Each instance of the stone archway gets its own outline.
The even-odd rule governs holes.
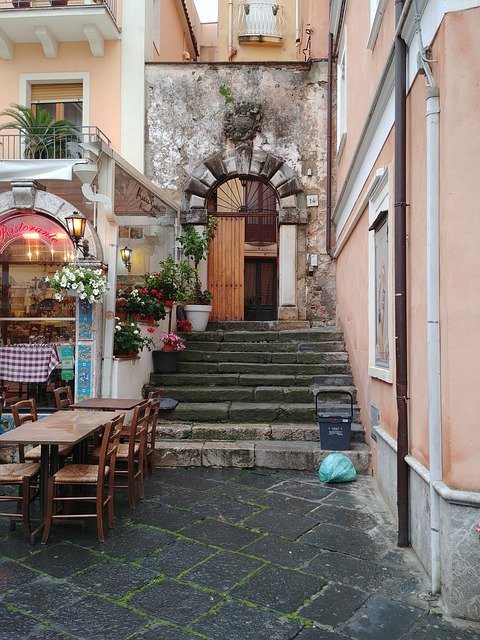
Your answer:
[[[304,319],[298,305],[299,295],[299,264],[303,264],[305,226],[307,222],[306,198],[301,181],[290,167],[280,158],[261,150],[254,150],[248,144],[243,144],[230,151],[217,153],[204,160],[192,171],[185,187],[181,213],[181,224],[203,225],[207,224],[207,197],[217,186],[230,179],[240,177],[261,179],[269,184],[277,193],[279,200],[279,241],[278,245],[279,284],[278,320],[283,321]]]

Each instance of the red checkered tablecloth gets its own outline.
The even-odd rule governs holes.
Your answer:
[[[59,362],[59,359],[56,346],[51,344],[19,344],[21,345],[4,346],[0,347],[0,379],[15,382],[46,382],[51,372]]]

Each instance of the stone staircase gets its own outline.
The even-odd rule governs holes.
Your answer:
[[[327,453],[320,448],[318,424],[315,417],[314,393],[322,390],[320,411],[350,411],[349,399],[341,391],[349,391],[356,396],[341,330],[333,327],[290,329],[257,329],[254,323],[232,323],[231,327],[200,333],[185,334],[187,349],[180,354],[180,366],[177,374],[152,374],[146,391],[159,387],[165,388],[166,395],[179,401],[176,411],[163,412],[158,428],[157,463],[163,466],[217,466],[316,469]],[[370,455],[355,405],[351,450],[343,452],[353,460],[358,472],[366,473],[369,467]]]

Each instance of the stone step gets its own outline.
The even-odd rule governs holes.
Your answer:
[[[247,468],[261,468],[307,470],[316,470],[321,462],[331,451],[322,450],[320,443],[293,441],[244,440],[232,442],[228,441],[176,440],[161,440],[156,443],[157,456],[156,461],[157,467],[178,467],[191,466]],[[365,474],[369,472],[371,455],[367,445],[360,443],[353,443],[351,450],[341,452],[350,458],[358,473]]]
[[[342,346],[342,343],[324,343],[324,346],[333,349],[328,350],[285,352],[256,351],[254,343],[249,343],[251,350],[247,351],[220,351],[204,350],[201,345],[193,349],[189,346],[186,350],[180,353],[180,362],[206,362],[251,363],[312,364],[328,362],[347,362],[348,357]]]
[[[311,387],[263,386],[258,387],[252,386],[234,386],[230,387],[220,386],[208,386],[204,387],[194,386],[168,386],[168,395],[181,402],[191,402],[200,403],[232,401],[237,402],[266,402],[289,403],[306,403],[311,406],[314,400],[313,392]],[[355,395],[355,387],[336,387],[324,386],[318,388],[322,393],[322,401],[332,401],[345,399],[345,390]]]
[[[301,329],[306,330],[310,328],[310,324],[309,321],[277,321],[212,321],[208,323],[207,328],[208,331],[259,331],[276,330],[280,331],[289,330],[296,330]]]
[[[304,424],[271,424],[267,423],[259,424],[191,423],[175,423],[163,420],[158,422],[157,431],[157,438],[161,440],[193,440],[216,441],[259,440],[271,440],[319,442],[319,424],[308,423]],[[351,442],[365,442],[364,432],[361,424],[352,423]]]
[[[257,387],[264,386],[304,386],[324,385],[345,387],[352,385],[353,379],[350,374],[327,375],[270,375],[264,378],[256,375],[232,373],[226,374],[199,374],[179,373],[177,374],[151,374],[149,383],[145,388],[147,393],[157,387],[200,386],[198,387],[217,386],[253,386]]]
[[[274,375],[312,375],[339,374],[346,374],[350,373],[350,366],[348,362],[325,362],[313,364],[285,363],[287,364],[273,363],[260,363],[203,362],[197,362],[179,361],[179,373],[186,373],[212,374],[235,373],[258,374],[267,377]]]
[[[172,416],[164,416],[167,420],[171,417],[180,422],[211,423],[216,422],[235,424],[240,423],[310,423],[315,420],[315,404],[291,403],[230,402],[199,403],[180,403]],[[329,403],[318,408],[323,412],[349,412],[350,406],[343,403]],[[360,422],[358,408],[354,407],[353,422]]]
[[[324,327],[301,330],[261,331],[229,331],[227,332],[217,331],[195,332],[181,335],[189,342],[259,342],[263,343],[272,342],[286,342],[297,341],[311,343],[317,342],[343,340],[343,333],[337,328]]]

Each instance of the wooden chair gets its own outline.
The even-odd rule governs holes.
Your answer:
[[[151,407],[147,432],[145,457],[146,469],[145,473],[150,472],[150,474],[154,474],[156,469],[156,452],[155,448],[156,438],[156,432],[161,399],[164,393],[164,389],[160,389],[155,391],[150,392],[147,399],[151,402]]]
[[[117,453],[117,464],[115,470],[115,488],[128,488],[129,504],[132,509],[136,509],[135,490],[135,482],[138,482],[139,488],[139,494],[141,499],[145,498],[144,486],[145,470],[146,466],[145,462],[146,442],[150,411],[150,401],[146,401],[135,407],[133,416],[128,435],[128,441],[119,445]],[[126,478],[126,484],[117,482],[117,477]]]
[[[16,511],[7,512],[1,511],[0,516],[14,520],[22,520],[24,537],[28,543],[31,534],[30,517],[30,505],[39,494],[38,488],[32,486],[33,480],[37,480],[40,472],[40,464],[32,462],[28,463],[16,463],[0,464],[0,486],[8,486],[10,490],[12,486],[18,486],[18,494],[16,495],[8,492],[0,494],[0,504],[7,503],[16,503],[17,507]]]
[[[45,520],[45,527],[42,539],[42,545],[48,541],[53,521],[65,519],[88,519],[95,518],[97,523],[97,533],[99,542],[105,542],[104,521],[104,508],[108,508],[108,521],[110,529],[114,527],[114,478],[116,459],[124,416],[123,413],[115,419],[108,423],[105,428],[99,453],[98,464],[67,464],[48,479],[47,502]],[[57,513],[56,506],[60,503],[67,505],[78,503],[95,503],[95,513],[80,513],[72,514],[69,509],[63,513]],[[95,495],[87,495],[77,492],[72,496],[72,488],[81,486],[95,488]],[[59,493],[60,487],[64,492],[66,488],[68,493]]]
[[[73,404],[73,400],[71,388],[68,385],[63,387],[59,387],[53,390],[56,405],[56,409],[60,411],[62,410],[69,409],[71,404]]]
[[[27,422],[36,422],[38,419],[38,415],[35,400],[32,398],[27,400],[23,400],[11,405],[12,416],[13,416],[15,427],[18,427]],[[41,446],[35,446],[31,449],[25,452],[24,445],[19,445],[19,458],[20,462],[36,462],[41,460]],[[59,454],[60,458],[66,458],[72,451],[72,447],[68,445],[59,445]]]
[[[8,391],[8,385],[0,385],[0,418],[1,418],[6,402]]]

